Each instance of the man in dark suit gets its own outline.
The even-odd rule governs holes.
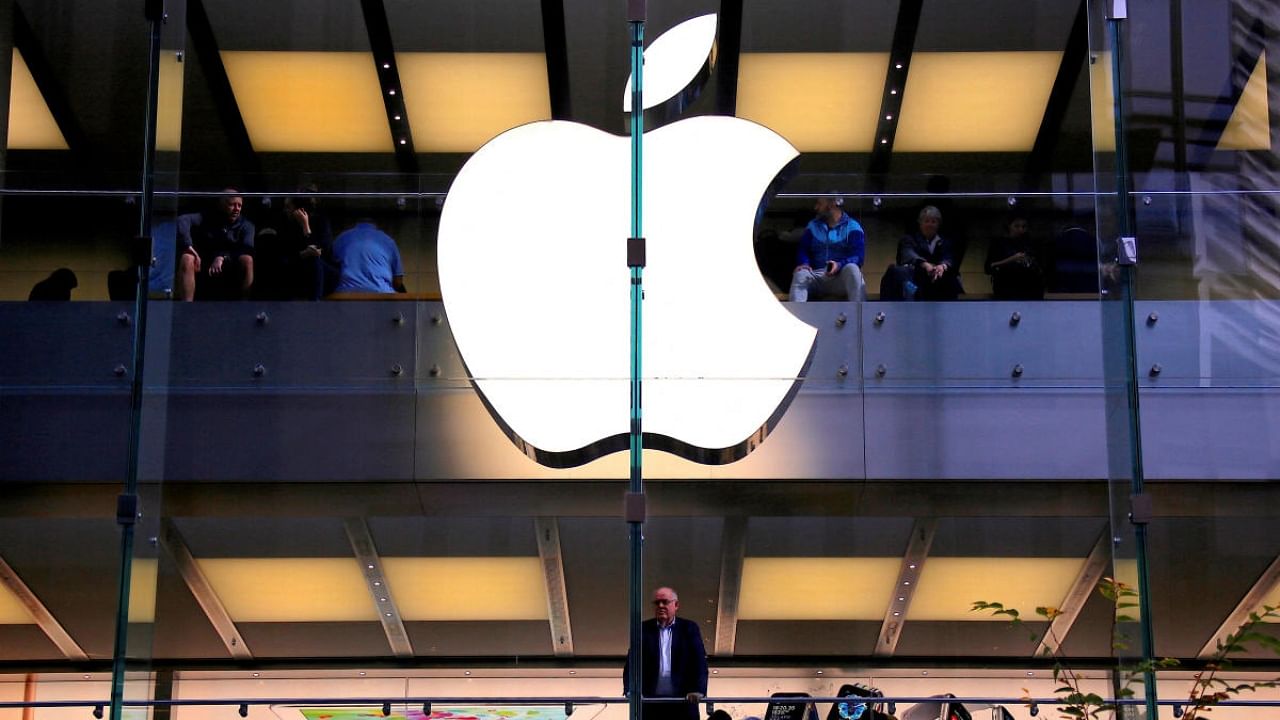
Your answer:
[[[927,206],[918,215],[919,232],[904,237],[899,241],[896,263],[887,269],[881,283],[881,300],[913,299],[918,300],[955,300],[963,291],[959,278],[958,266],[952,242],[938,233],[942,218],[937,207]]]
[[[643,708],[644,720],[698,720],[698,703],[707,693],[708,671],[704,643],[697,623],[677,617],[679,602],[675,590],[663,586],[654,593],[655,618],[642,624],[642,669],[641,678],[642,696],[646,698],[684,698],[687,703],[644,703]],[[624,671],[624,693],[629,686],[630,658]]]

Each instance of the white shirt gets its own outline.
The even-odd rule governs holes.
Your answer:
[[[672,628],[674,622],[664,626],[659,625],[658,634],[659,646],[658,679],[656,691],[658,696],[669,696],[675,690],[672,684],[671,673]]]

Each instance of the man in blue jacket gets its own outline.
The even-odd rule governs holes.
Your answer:
[[[865,283],[861,270],[865,257],[865,233],[861,225],[842,210],[843,198],[837,197],[819,197],[815,204],[816,217],[808,225],[799,243],[797,265],[793,274],[789,297],[792,302],[806,302],[811,289],[823,295],[861,301],[865,299]]]

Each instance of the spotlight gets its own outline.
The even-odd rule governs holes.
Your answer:
[[[241,703],[238,707],[238,712],[239,716],[243,718],[247,717],[248,713],[248,707],[247,703]]]
[[[97,720],[101,720],[104,715],[104,706],[100,704],[93,707],[92,713],[93,717]]]
[[[1175,704],[1173,707],[1173,714],[1174,718],[1179,718],[1183,717],[1184,713],[1183,706],[1179,704]]]
[[[1038,716],[1039,712],[1039,707],[1037,703],[1031,702],[1029,708],[1029,712],[1032,717]]]
[[[422,706],[422,712],[424,717],[429,718],[431,714],[432,710],[432,705],[430,701],[425,701]]]
[[[384,702],[381,709],[383,717],[386,717],[390,715],[391,711],[390,702]]]
[[[566,702],[564,706],[565,716],[568,717],[572,715],[574,711],[574,707],[572,702]]]

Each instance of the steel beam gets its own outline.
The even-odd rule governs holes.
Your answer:
[[[165,517],[161,527],[161,545],[174,561],[179,573],[231,656],[239,660],[251,660],[253,656],[231,617],[213,589],[172,520]]]
[[[717,656],[729,657],[735,654],[736,637],[742,577],[746,547],[747,518],[739,516],[724,518],[721,546],[721,565],[714,648],[713,652]]]
[[[399,658],[409,658],[415,655],[383,568],[368,526],[363,518],[347,518],[343,523],[354,554],[369,592],[393,655]]]
[[[31,615],[39,628],[66,658],[73,660],[88,660],[89,656],[75,641],[29,587],[3,558],[0,558],[0,582],[14,594]]]
[[[889,657],[895,653],[907,615],[908,610],[935,535],[937,522],[935,518],[917,518],[913,527],[909,542],[903,557],[891,600],[884,617],[873,655],[877,657]]]
[[[1277,556],[1241,599],[1235,608],[1224,620],[1219,628],[1200,650],[1197,657],[1202,658],[1210,658],[1218,652],[1218,645],[1229,635],[1238,631],[1241,625],[1248,621],[1250,613],[1257,612],[1261,607],[1265,598],[1280,584],[1280,556]]]
[[[562,553],[558,530],[558,520],[553,517],[540,517],[535,519],[535,526],[538,549],[543,571],[548,603],[549,623],[554,655],[558,657],[572,656],[574,651]]]
[[[1037,656],[1056,652],[1074,624],[1088,599],[1109,566],[1111,535],[1108,529],[1104,529],[1095,543],[1083,566],[1060,604],[1060,613],[1051,623],[1035,652]]]

